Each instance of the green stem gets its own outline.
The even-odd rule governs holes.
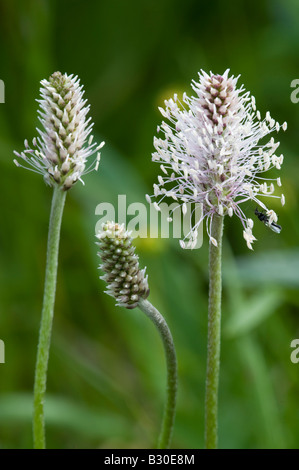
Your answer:
[[[223,224],[223,217],[215,215],[213,218],[211,235],[217,242],[217,247],[210,242],[209,279],[209,301],[208,324],[207,370],[206,377],[205,419],[205,447],[208,449],[217,449],[218,413],[218,390],[219,380],[220,358],[221,319],[221,292],[222,288],[221,271],[222,242]]]
[[[34,444],[34,448],[45,449],[44,401],[46,388],[47,373],[51,335],[54,307],[56,287],[60,233],[61,223],[66,194],[60,187],[55,186],[53,194],[50,219],[48,237],[47,256],[43,304],[36,364],[34,388],[33,432]]]
[[[175,348],[172,336],[168,326],[163,316],[159,312],[148,300],[140,299],[138,306],[151,320],[157,328],[162,339],[165,352],[167,369],[167,397],[165,406],[161,432],[159,437],[158,444],[158,449],[168,449],[170,446],[174,424],[176,407],[177,383],[177,364]]]

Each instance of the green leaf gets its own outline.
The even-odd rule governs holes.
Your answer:
[[[294,288],[299,286],[299,249],[292,249],[294,250],[289,250],[261,253],[254,257],[250,256],[240,257],[237,262],[238,273],[242,282],[248,286],[260,286],[263,284],[277,284]],[[230,269],[224,269],[224,276],[229,277],[231,274]]]
[[[46,424],[69,430],[91,438],[102,438],[122,436],[131,437],[130,426],[121,416],[98,409],[88,407],[60,397],[47,395],[45,407]],[[5,394],[0,397],[0,421],[7,426],[16,424],[32,422],[32,394],[23,393],[15,394]]]
[[[236,337],[250,332],[260,324],[268,317],[276,311],[284,301],[283,295],[280,290],[272,290],[270,291],[259,291],[255,297],[240,305],[239,310],[232,315],[224,326],[224,334],[230,338]]]

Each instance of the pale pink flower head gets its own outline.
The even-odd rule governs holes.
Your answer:
[[[25,149],[22,153],[14,152],[18,158],[26,162],[25,167],[43,175],[46,183],[52,186],[59,185],[64,190],[70,189],[78,180],[82,182],[82,176],[92,170],[98,168],[100,157],[99,149],[105,144],[92,143],[93,139],[91,134],[93,125],[90,116],[88,119],[89,106],[83,98],[84,91],[77,76],[63,74],[56,72],[50,76],[49,80],[42,80],[40,91],[41,98],[38,102],[40,106],[39,119],[44,129],[37,129],[39,137],[33,139],[32,148],[25,139]],[[87,159],[97,151],[97,155],[93,162],[86,167]],[[17,166],[22,166],[18,160],[14,160]]]
[[[159,108],[162,115],[168,122],[163,121],[157,132],[164,133],[163,137],[153,139],[156,152],[152,155],[153,161],[159,162],[164,176],[158,176],[158,184],[154,184],[154,196],[159,197],[158,204],[167,196],[178,202],[178,207],[191,203],[202,203],[203,211],[201,218],[192,229],[189,235],[188,247],[196,243],[196,234],[198,226],[203,220],[207,219],[207,231],[212,243],[217,244],[211,234],[211,226],[215,214],[222,216],[236,214],[240,219],[244,229],[243,234],[249,248],[252,249],[252,243],[255,239],[252,233],[253,220],[245,215],[241,208],[241,204],[250,200],[263,209],[271,221],[277,220],[276,214],[268,208],[262,200],[265,196],[279,197],[284,205],[284,195],[274,196],[275,184],[281,186],[280,178],[274,179],[265,178],[264,174],[274,167],[280,171],[284,156],[275,154],[280,142],[275,142],[273,137],[265,140],[266,136],[281,129],[286,130],[287,124],[281,125],[272,118],[268,111],[262,120],[260,112],[256,110],[255,98],[241,86],[237,87],[238,77],[230,76],[227,69],[223,75],[208,74],[203,71],[199,72],[199,82],[193,81],[192,85],[195,95],[190,98],[184,92],[182,105],[175,94],[173,99],[165,100],[165,108]]]

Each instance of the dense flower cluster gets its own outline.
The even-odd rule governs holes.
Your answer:
[[[82,181],[82,175],[98,167],[100,156],[99,150],[103,146],[104,142],[99,145],[92,143],[93,138],[90,134],[93,126],[91,118],[87,118],[90,105],[86,106],[87,100],[83,100],[84,91],[77,76],[54,72],[48,80],[42,80],[40,91],[41,99],[37,101],[40,103],[39,118],[44,130],[37,129],[39,133],[39,137],[33,139],[32,148],[25,139],[25,149],[22,153],[14,152],[16,156],[24,160],[27,165],[24,167],[43,175],[46,182],[52,186],[57,184],[66,190],[72,187],[78,180]],[[86,169],[87,158],[96,152],[98,152],[95,161]],[[17,166],[22,166],[18,160],[14,160]]]
[[[264,196],[280,197],[283,206],[285,200],[284,196],[274,196],[274,183],[281,187],[280,177],[275,180],[263,177],[263,173],[274,167],[279,170],[283,161],[283,155],[276,154],[279,143],[272,137],[266,142],[261,140],[274,131],[286,130],[287,124],[281,125],[272,118],[268,111],[262,120],[260,112],[256,110],[255,98],[245,91],[243,87],[237,88],[238,77],[229,76],[229,69],[222,75],[208,74],[203,71],[199,74],[199,82],[192,81],[192,87],[196,95],[190,98],[184,92],[182,105],[175,94],[173,99],[165,100],[165,109],[159,108],[162,116],[171,123],[163,122],[157,129],[164,134],[163,138],[154,138],[154,144],[156,151],[153,155],[153,161],[159,162],[163,175],[158,177],[158,184],[154,184],[154,197],[160,197],[156,206],[167,196],[173,198],[186,213],[186,203],[201,203],[203,208],[202,217],[189,233],[187,247],[196,246],[196,235],[199,224],[206,218],[208,234],[212,243],[218,245],[211,235],[211,226],[215,214],[222,216],[235,214],[240,218],[244,229],[243,234],[249,248],[252,249],[252,243],[255,239],[252,233],[253,219],[246,217],[239,205],[249,200],[253,201],[264,210],[269,218],[269,223],[277,221],[277,216],[274,211],[270,211],[260,198]],[[186,246],[184,241],[181,246]]]
[[[100,269],[106,273],[100,278],[107,283],[108,287],[106,293],[113,297],[117,300],[117,305],[131,309],[137,307],[140,298],[146,299],[149,294],[149,290],[147,276],[145,278],[145,272],[146,268],[140,270],[138,256],[134,253],[135,248],[132,244],[131,233],[125,230],[125,226],[112,222],[108,222],[102,226],[102,230],[97,234],[98,242],[100,249],[99,255],[102,261]]]

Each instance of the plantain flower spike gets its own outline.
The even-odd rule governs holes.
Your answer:
[[[140,299],[146,299],[149,294],[148,278],[145,275],[146,267],[142,271],[139,266],[139,259],[135,252],[135,248],[132,244],[131,232],[126,231],[124,225],[120,225],[114,222],[108,222],[102,225],[102,229],[97,233],[98,243],[100,250],[98,254],[103,262],[99,267],[105,274],[99,278],[103,280],[107,283],[108,288],[105,292],[116,299],[116,305],[125,307],[131,309],[137,307]]]
[[[100,158],[99,150],[103,147],[104,141],[98,146],[93,140],[92,132],[93,124],[87,116],[90,107],[83,98],[84,91],[77,76],[64,74],[55,71],[48,80],[41,80],[39,107],[39,120],[45,130],[36,129],[40,135],[32,140],[32,148],[25,139],[25,150],[20,153],[14,152],[17,157],[14,161],[17,166],[21,166],[43,175],[46,183],[51,186],[59,185],[64,190],[68,190],[79,180],[83,183],[82,176],[94,169],[98,169]],[[87,159],[97,151],[95,159],[87,166]],[[25,165],[19,163],[20,159],[24,161]]]
[[[173,198],[184,210],[187,203],[201,203],[203,208],[202,217],[191,230],[187,247],[196,246],[197,227],[205,218],[210,242],[217,246],[216,240],[210,235],[214,216],[236,215],[241,221],[243,228],[243,235],[249,249],[252,249],[252,243],[256,240],[252,232],[253,220],[244,213],[241,206],[248,201],[253,201],[255,205],[261,207],[272,221],[277,219],[276,214],[266,206],[265,197],[280,198],[282,206],[285,202],[284,195],[275,194],[275,185],[281,187],[281,178],[270,179],[267,172],[273,168],[280,171],[284,156],[276,152],[279,146],[273,137],[267,138],[271,133],[287,130],[287,123],[280,124],[272,118],[268,111],[263,119],[257,109],[254,96],[237,84],[239,77],[233,77],[227,69],[222,75],[200,72],[198,81],[193,81],[192,86],[195,96],[189,97],[184,92],[182,104],[175,93],[173,99],[165,100],[165,108],[158,108],[165,119],[158,128],[161,137],[154,139],[155,152],[152,157],[153,161],[159,163],[163,174],[158,176],[158,184],[154,184],[154,197],[159,199],[154,205],[159,211],[159,204],[167,197]],[[147,200],[151,203],[151,197],[147,195]],[[180,244],[185,248],[185,241]]]

